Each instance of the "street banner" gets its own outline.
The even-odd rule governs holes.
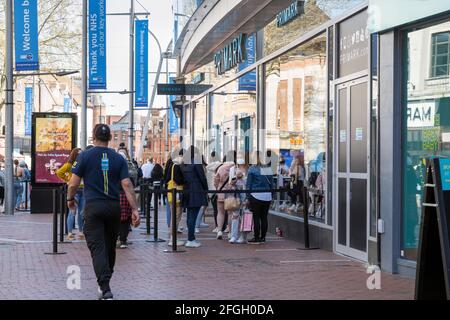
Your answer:
[[[178,119],[173,109],[173,107],[171,107],[169,111],[169,130],[170,134],[173,134],[178,131],[179,127]],[[172,95],[169,97],[170,101],[170,105],[172,106],[172,102],[176,100],[176,95]],[[172,76],[170,79],[170,83],[173,84],[175,83],[174,79]]]
[[[88,50],[89,54],[89,89],[106,89],[107,76],[106,75],[106,0],[98,0],[94,1],[89,1],[89,20],[88,24],[89,36]]]
[[[33,113],[33,120],[32,149],[32,163],[33,171],[32,180],[34,184],[59,184],[64,183],[56,176],[56,171],[66,162],[71,151],[76,145],[76,115],[69,113]]]
[[[256,38],[254,34],[247,36],[246,43],[246,60],[239,64],[239,71],[243,70],[249,66],[255,63],[255,47],[256,43],[255,38]],[[238,91],[256,91],[256,69],[252,70],[239,78],[239,86]]]
[[[31,136],[32,130],[32,116],[34,101],[33,92],[33,88],[31,87],[26,87],[25,90],[25,136]]]
[[[14,3],[14,11],[15,55],[15,67],[16,71],[20,71],[39,70],[38,38],[38,17],[37,0],[16,0]]]
[[[64,112],[66,113],[71,112],[71,98],[69,96],[65,96],[64,99]]]
[[[135,55],[135,108],[148,108],[148,49],[148,20],[137,20],[136,23]]]

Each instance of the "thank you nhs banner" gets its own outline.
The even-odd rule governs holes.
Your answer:
[[[239,64],[239,71],[243,70],[249,66],[255,63],[255,35],[254,34],[247,36],[246,43],[246,54],[245,61]],[[239,80],[239,91],[256,91],[256,69],[249,72],[242,76]]]
[[[38,19],[37,0],[14,0],[14,21],[15,43],[15,69],[18,71],[35,70],[39,70],[38,49]]]
[[[27,136],[31,136],[32,128],[32,122],[33,102],[34,104],[33,97],[33,88],[31,87],[26,87],[25,90],[25,135]]]
[[[136,23],[135,55],[135,107],[140,108],[148,108],[148,20],[137,20]]]
[[[106,0],[91,0],[89,3],[89,20],[88,24],[89,34],[89,89],[106,89],[106,11]]]

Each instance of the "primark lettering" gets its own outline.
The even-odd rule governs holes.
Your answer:
[[[276,19],[277,23],[277,27],[281,27],[300,15],[302,15],[305,13],[304,9],[305,5],[305,1],[294,1],[289,7],[285,9],[277,15]]]
[[[245,34],[241,34],[230,43],[221,50],[215,54],[214,60],[216,69],[216,73],[219,75],[223,74],[227,71],[237,66],[241,62],[245,61],[246,51],[245,45],[247,36]]]

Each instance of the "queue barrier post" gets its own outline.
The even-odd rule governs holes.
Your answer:
[[[165,240],[161,239],[158,238],[158,227],[159,229],[158,222],[159,202],[159,194],[161,193],[157,193],[155,190],[154,194],[153,199],[154,197],[154,228],[153,226],[154,231],[154,235],[153,239],[150,239],[146,241],[156,243],[161,242],[165,242]]]
[[[67,254],[64,252],[58,252],[58,214],[57,210],[58,202],[58,189],[53,189],[52,192],[53,204],[52,208],[53,214],[52,233],[52,252],[47,252],[44,254],[51,255],[56,255]]]
[[[181,253],[186,251],[184,250],[178,250],[177,245],[177,222],[176,224],[177,216],[176,218],[177,212],[177,189],[175,188],[171,190],[172,196],[171,224],[172,230],[172,245],[171,249],[164,250],[165,253]]]
[[[316,250],[320,248],[310,246],[309,224],[309,205],[308,201],[309,201],[308,191],[308,187],[304,187],[302,192],[304,208],[303,207],[304,217],[304,248],[298,248],[298,250]]]

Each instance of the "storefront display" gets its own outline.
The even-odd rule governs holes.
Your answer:
[[[306,174],[303,185],[311,187],[311,199],[316,208],[311,208],[310,212],[312,216],[320,220],[325,219],[325,201],[323,196],[326,188],[325,168],[327,137],[327,65],[326,34],[321,35],[265,64],[265,125],[266,133],[265,140],[266,148],[278,152],[286,162],[285,166],[290,167],[296,154],[301,154]],[[293,215],[299,216],[303,215],[303,205],[296,205],[294,194],[291,198],[278,199],[273,209]],[[290,170],[278,176],[278,179],[289,180]]]
[[[403,204],[401,254],[403,258],[415,260],[417,256],[422,205],[423,199],[424,168],[426,159],[433,156],[450,156],[449,140],[450,126],[450,93],[449,89],[450,63],[450,22],[445,22],[426,28],[408,32],[404,45],[405,51],[404,68],[407,72],[403,112],[404,125],[403,134],[404,143],[403,164]]]

